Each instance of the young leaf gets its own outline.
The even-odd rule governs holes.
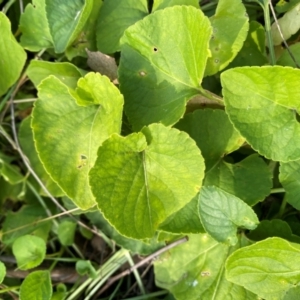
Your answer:
[[[120,51],[120,39],[127,28],[136,22],[144,18],[148,13],[148,0],[121,0],[123,1],[115,0],[110,0],[108,1],[104,1],[99,14],[98,20],[96,37],[97,39],[97,49],[102,52],[108,54]]]
[[[225,68],[234,58],[241,49],[246,38],[249,27],[248,18],[244,4],[239,0],[219,0],[216,12],[214,16],[210,18],[211,23],[213,30],[213,34],[210,40],[210,49],[212,54],[208,59],[205,71],[205,75],[212,75]]]
[[[72,221],[64,221],[59,224],[57,232],[60,243],[64,246],[69,246],[73,244],[74,243],[74,239],[76,228],[76,223]]]
[[[153,12],[157,10],[162,9],[173,6],[178,5],[185,5],[194,6],[194,7],[199,9],[199,1],[197,0],[154,0],[152,11]]]
[[[177,300],[196,299],[211,299],[222,300],[226,299],[243,300],[256,300],[256,296],[242,287],[234,284],[226,280],[224,273],[225,261],[228,255],[233,251],[242,246],[240,242],[237,246],[233,247],[217,242],[206,234],[189,235],[189,241],[170,250],[166,254],[160,255],[158,259],[154,262],[155,279],[158,286],[168,290],[172,293]]]
[[[207,58],[209,54],[208,44],[211,33],[211,28],[208,20],[200,10],[190,6],[176,6],[158,11],[146,17],[126,30],[121,40],[121,48],[122,52],[119,69],[119,76],[120,88],[125,98],[125,111],[135,130],[140,130],[143,126],[156,122],[160,122],[166,125],[171,125],[177,122],[184,114],[186,102],[200,92],[200,87]]]
[[[12,247],[13,253],[16,259],[19,270],[25,270],[33,268],[41,264],[45,257],[46,251],[46,245],[43,239],[39,237],[30,235],[23,235],[14,241]]]
[[[22,33],[20,43],[25,49],[32,51],[39,51],[45,48],[52,48],[53,46],[52,36],[51,36],[46,15],[45,4],[45,0],[33,0],[32,3],[27,4],[23,14],[21,14],[20,19],[20,24],[19,28]]]
[[[11,184],[14,185],[19,183],[25,180],[25,176],[21,175],[20,171],[17,166],[11,164],[6,162],[0,158],[0,176],[1,176],[7,181]]]
[[[60,63],[47,62],[47,61],[32,60],[29,65],[26,73],[35,86],[36,87],[46,78],[51,75],[57,77],[61,82],[65,84],[69,87],[75,89],[79,78],[83,76],[78,68],[74,65],[66,62]]]
[[[46,6],[46,12],[49,26],[50,30],[53,40],[54,46],[56,53],[60,53],[64,52],[67,47],[74,41],[84,26],[92,10],[93,6],[93,0],[66,0],[62,2],[58,0],[45,0]]]
[[[88,172],[95,162],[97,150],[104,140],[115,132],[120,132],[121,117],[122,115],[123,98],[116,87],[110,82],[108,78],[99,74],[90,73],[78,81],[78,86],[72,97],[68,88],[58,79],[52,76],[43,81],[39,86],[39,100],[36,101],[32,116],[32,125],[35,143],[39,156],[46,170],[50,175],[53,180],[57,182],[60,187],[76,204],[80,209],[87,209],[91,207],[95,204],[93,195],[90,190],[88,179]],[[80,102],[80,107],[76,102]]]
[[[205,231],[201,222],[198,210],[198,200],[199,198],[197,194],[191,201],[182,208],[168,217],[161,225],[160,223],[159,229],[168,232],[182,234],[189,234],[204,233]]]
[[[0,27],[1,31],[0,40],[0,49],[1,65],[0,88],[0,96],[6,93],[9,87],[13,85],[17,80],[20,75],[26,60],[26,53],[21,46],[20,46],[11,32],[11,26],[9,20],[4,13],[0,12]]]
[[[229,193],[238,197],[251,206],[255,205],[257,202],[262,201],[268,194],[269,196],[272,186],[272,174],[263,159],[256,154],[247,156],[244,160],[234,164],[228,163],[222,160],[206,173],[204,184],[207,186],[212,185],[216,186]]]
[[[29,160],[31,166],[38,176],[40,180],[41,180],[52,195],[58,197],[65,195],[62,191],[45,170],[43,165],[40,160],[36,151],[34,144],[32,129],[30,127],[31,118],[27,116],[27,118],[23,120],[20,126],[18,134],[19,134],[19,140],[22,150]],[[39,193],[46,196],[44,191],[41,187]]]
[[[3,262],[0,261],[0,284],[1,284],[5,277],[6,273],[6,268]]]
[[[206,186],[201,189],[199,196],[199,208],[201,221],[207,233],[211,235],[216,240],[220,242],[227,242],[231,245],[235,245],[238,241],[236,233],[237,233],[237,228],[241,227],[253,230],[259,222],[255,213],[249,206],[240,199],[214,186]]]
[[[269,237],[279,237],[295,243],[300,243],[300,237],[297,236],[293,234],[291,229],[287,222],[278,219],[274,219],[272,220],[262,220],[255,229],[248,234],[247,235],[248,238],[254,241],[258,241],[263,240]]]
[[[286,197],[286,201],[294,207],[299,210],[300,208],[300,200],[299,196],[300,188],[300,160],[295,161],[286,163],[280,163],[280,169],[279,179],[286,192],[285,197]]]
[[[151,238],[161,222],[165,220],[168,216],[177,211],[190,201],[200,189],[204,173],[204,163],[200,152],[193,140],[189,138],[187,134],[174,129],[168,128],[160,124],[153,124],[148,127],[144,127],[142,132],[132,134],[124,138],[114,134],[99,148],[97,160],[90,173],[90,183],[99,208],[112,225],[123,235],[138,239]]]
[[[190,114],[185,115],[183,119],[176,124],[176,128],[177,128],[186,132],[195,140],[205,160],[206,170],[209,171],[221,158],[239,148],[244,143],[244,139],[234,128],[230,122],[228,116],[224,111],[220,110],[204,109],[206,110],[197,110]]]
[[[269,238],[250,246],[237,250],[227,259],[226,266],[226,278],[233,283],[244,286],[247,289],[265,299],[281,299],[285,292],[299,283],[300,277],[300,272],[299,268],[300,260],[300,252],[299,245],[290,243],[283,239],[275,237],[273,238]]]
[[[300,110],[299,100],[300,96],[299,84],[300,78],[300,70],[278,66],[268,66],[266,67],[246,67],[231,69],[226,71],[221,74],[221,81],[223,88],[223,93],[227,112],[231,121],[235,127],[253,148],[266,157],[276,161],[290,161],[300,159],[300,126],[296,118],[297,110]]]
[[[76,272],[77,270],[78,274],[83,275],[87,274],[90,278],[96,278],[97,274],[95,268],[94,268],[89,260],[88,261],[84,260],[81,260],[76,262]]]
[[[52,290],[50,272],[48,271],[35,271],[26,276],[25,280],[22,282],[20,290],[20,300],[39,300],[41,299],[46,300],[50,300],[52,296]]]

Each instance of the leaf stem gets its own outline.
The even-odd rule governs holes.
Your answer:
[[[270,63],[271,65],[275,65],[276,64],[276,60],[274,48],[273,41],[271,33],[270,13],[269,8],[269,2],[272,0],[266,0],[265,2],[264,0],[264,5],[263,7],[264,13],[265,27],[266,35],[268,46],[270,58]]]
[[[201,94],[205,97],[219,105],[224,106],[224,102],[223,98],[209,91],[204,89],[201,86],[199,90],[200,91],[200,95]]]
[[[277,188],[271,189],[271,194],[280,193],[285,193],[285,189],[281,187],[282,188]]]
[[[287,202],[286,198],[287,199],[286,195],[285,195],[282,201],[279,211],[277,216],[279,217],[277,218],[282,218],[283,215],[285,211],[287,203]]]

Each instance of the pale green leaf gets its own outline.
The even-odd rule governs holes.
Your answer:
[[[279,237],[295,243],[300,243],[300,237],[297,236],[293,234],[291,229],[288,223],[282,220],[276,219],[272,219],[274,220],[262,220],[255,229],[248,234],[247,235],[248,238],[254,241],[258,241],[263,240],[269,237]]]
[[[183,119],[178,122],[175,127],[186,132],[195,140],[205,160],[206,168],[208,170],[220,160],[224,156],[236,150],[244,143],[244,139],[234,128],[230,122],[228,117],[223,110],[218,110],[207,109],[203,110],[197,110],[190,114],[185,115]]]
[[[52,290],[50,273],[47,269],[47,271],[35,271],[26,276],[25,280],[22,283],[20,289],[20,300],[50,300],[52,296]]]
[[[162,9],[176,5],[189,5],[199,9],[199,1],[197,0],[154,0],[152,11],[153,12],[159,9]]]
[[[65,62],[61,63],[55,63],[46,61],[32,60],[30,63],[26,72],[29,78],[33,83],[36,87],[46,78],[51,75],[56,77],[63,83],[70,87],[75,89],[79,78],[83,76],[80,71],[75,65]]]
[[[204,163],[200,152],[193,140],[189,138],[187,134],[174,129],[168,128],[160,124],[154,124],[143,128],[142,132],[132,134],[124,138],[114,134],[99,148],[97,160],[90,173],[90,183],[99,208],[112,225],[123,235],[138,239],[151,238],[161,222],[165,220],[168,216],[177,211],[190,201],[200,189],[204,173]]]
[[[259,23],[255,21],[251,21],[249,24],[249,29],[248,34],[243,46],[234,59],[230,64],[228,68],[238,67],[239,66],[259,66],[267,64],[268,60],[266,55],[266,51],[265,40],[266,40],[264,27]]]
[[[159,229],[167,232],[183,234],[187,234],[204,233],[205,231],[201,222],[198,210],[198,195],[196,195],[191,201],[182,208],[173,214],[168,217],[159,227]]]
[[[20,41],[21,45],[26,49],[33,51],[39,51],[45,48],[52,48],[53,46],[52,36],[51,36],[46,15],[45,4],[45,0],[33,0],[32,3],[27,4],[23,14],[21,14],[20,20],[20,24],[19,28],[22,33]]]
[[[287,49],[286,48],[278,59],[276,64],[284,66],[290,66],[295,68],[296,66],[295,62],[294,61],[291,56],[291,55]],[[294,57],[298,65],[300,65],[300,44],[298,41],[298,43],[291,45],[289,45],[289,49],[292,54]]]
[[[120,50],[120,44],[119,42],[125,30],[136,22],[144,18],[148,13],[148,4],[147,0],[121,0],[123,1],[115,0],[110,0],[108,1],[104,1],[103,5],[102,5],[98,19],[96,38],[97,38],[97,49],[102,52],[107,54],[116,52]]]
[[[21,270],[25,270],[30,269],[36,267],[41,264],[45,257],[46,251],[46,244],[43,239],[39,237],[30,235],[23,235],[15,240],[12,246],[12,250],[17,262],[18,268]]]
[[[6,268],[3,262],[0,261],[0,285],[5,277],[6,273]]]
[[[120,132],[120,128],[122,112],[123,99],[118,90],[109,80],[108,78],[99,74],[89,73],[83,78],[79,79],[77,91],[72,93],[76,100],[72,97],[68,88],[58,79],[52,76],[43,81],[39,87],[39,100],[35,101],[35,106],[33,112],[32,125],[35,143],[39,156],[46,170],[51,177],[77,206],[82,209],[87,209],[91,207],[95,204],[94,198],[91,192],[88,180],[88,172],[93,165],[96,159],[97,149],[111,134]],[[81,106],[77,105],[76,101],[83,105],[88,103],[88,106]]]
[[[25,178],[20,172],[19,168],[16,166],[6,162],[0,158],[0,176],[1,176],[7,181],[11,184],[14,185],[19,183],[25,180]]]
[[[288,161],[300,159],[300,127],[296,117],[296,110],[300,110],[299,100],[300,96],[299,82],[300,80],[300,70],[278,66],[267,66],[265,67],[247,67],[231,69],[226,71],[221,74],[221,81],[223,88],[223,93],[227,112],[231,121],[235,127],[253,148],[266,157],[276,161]]]
[[[286,201],[294,207],[299,210],[300,208],[300,160],[295,161],[286,163],[280,163],[280,169],[279,179],[286,192],[285,197],[286,197]]]
[[[49,232],[51,228],[51,221],[47,221],[39,223],[39,221],[47,217],[47,215],[42,207],[35,205],[23,205],[19,211],[15,212],[9,211],[6,215],[2,228],[3,230],[3,235],[2,240],[3,244],[7,245],[11,245],[16,239],[27,234],[36,234],[38,229],[41,229],[44,237],[45,235],[47,241],[47,236]]]
[[[119,69],[119,77],[120,87],[125,99],[125,111],[130,122],[137,131],[144,126],[156,122],[160,122],[166,125],[173,125],[184,115],[186,102],[191,98],[199,93],[207,58],[209,53],[208,44],[211,33],[209,21],[200,10],[190,6],[176,6],[157,11],[138,22],[126,30],[121,40],[121,48],[122,52]]]
[[[168,290],[172,293],[177,300],[198,299],[204,300],[208,299],[221,300],[254,300],[258,297],[241,287],[226,280],[224,272],[225,261],[228,255],[236,249],[242,246],[242,241],[236,247],[230,247],[224,244],[218,243],[206,234],[189,235],[189,241],[170,250],[166,253],[160,256],[154,263],[155,279],[158,286]]]
[[[275,237],[273,238],[269,238],[250,246],[235,251],[228,259],[226,265],[226,278],[233,283],[243,286],[247,289],[265,299],[281,299],[285,292],[286,292],[300,282],[300,271],[299,267],[300,261],[300,248],[295,246],[297,245],[280,238]]]
[[[283,17],[278,19],[278,24],[279,26],[284,39],[286,40],[288,39],[300,29],[300,4],[299,4],[287,12],[285,13]],[[274,21],[271,27],[271,32],[274,45],[280,45],[283,41],[277,25]]]
[[[22,150],[26,156],[29,160],[31,166],[40,179],[44,184],[48,190],[53,196],[58,197],[65,195],[62,191],[45,170],[39,158],[34,145],[33,134],[32,130],[30,126],[31,118],[29,117],[24,119],[21,124],[18,132],[19,136],[19,140]],[[48,196],[42,188],[39,188],[39,192],[44,196]]]
[[[251,230],[255,229],[259,222],[257,217],[253,210],[245,203],[241,199],[218,188],[213,186],[203,186],[199,195],[199,209],[201,221],[207,233],[211,235],[216,240],[220,242],[226,242],[232,245],[236,244],[238,240],[237,235],[237,229],[241,227]]]
[[[80,32],[83,28],[92,10],[93,6],[93,0],[67,0],[63,1],[55,0],[45,0],[46,6],[46,12],[51,35],[52,35],[54,46],[56,53],[60,53],[64,52],[67,47],[75,40]]]
[[[211,55],[208,59],[206,68],[205,75],[212,75],[225,68],[234,58],[241,49],[246,38],[249,27],[248,18],[244,4],[239,0],[219,0],[216,12],[214,16],[210,18],[211,24],[213,31],[210,41],[210,47]]]
[[[60,242],[63,246],[69,246],[73,244],[74,242],[75,233],[76,229],[76,223],[72,221],[64,220],[59,225],[57,230],[58,238]]]
[[[0,58],[0,70],[1,74],[0,79],[0,96],[6,93],[9,87],[11,87],[17,80],[20,75],[26,60],[26,53],[22,47],[20,46],[11,32],[11,25],[9,20],[4,13],[0,12]]]
[[[264,200],[265,197],[270,194],[273,183],[272,180],[272,174],[263,159],[256,154],[247,156],[244,160],[234,164],[228,163],[223,160],[216,164],[206,174],[204,184],[205,186],[213,185],[218,187],[229,193],[234,195],[241,199],[249,205],[252,206],[258,202]]]

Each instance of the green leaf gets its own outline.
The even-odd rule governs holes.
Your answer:
[[[300,237],[297,236],[293,234],[291,229],[287,222],[278,219],[277,219],[270,220],[262,220],[255,229],[248,234],[247,237],[252,240],[257,241],[263,240],[269,237],[279,237],[295,243],[300,243]]]
[[[154,0],[152,11],[153,12],[157,10],[162,9],[173,6],[178,5],[189,5],[199,9],[199,1],[197,0]]]
[[[9,211],[6,216],[2,229],[3,229],[3,235],[2,240],[3,244],[7,245],[11,245],[17,238],[31,233],[36,233],[37,229],[42,229],[43,234],[46,238],[51,228],[51,221],[46,221],[38,224],[38,221],[47,217],[46,213],[42,207],[35,205],[23,205],[19,211],[15,212]],[[9,231],[9,233],[5,233]]]
[[[1,65],[0,88],[0,96],[6,93],[9,87],[10,87],[16,82],[20,75],[26,60],[26,53],[21,46],[20,46],[11,32],[11,25],[9,20],[4,13],[0,12],[0,28],[1,32],[0,39],[0,49]]]
[[[20,300],[50,300],[52,296],[52,288],[51,283],[50,272],[48,271],[35,271],[26,276],[25,280],[22,282],[20,290]]]
[[[134,0],[110,0],[108,1],[104,1],[99,14],[97,28],[96,36],[97,40],[97,49],[102,52],[107,54],[116,52],[120,50],[120,44],[119,42],[125,30],[136,22],[144,18],[148,13],[148,0],[142,0],[138,1]]]
[[[259,23],[255,21],[251,21],[249,24],[249,29],[247,37],[244,43],[242,48],[232,62],[230,63],[229,68],[232,68],[240,66],[259,66],[267,64],[268,60],[266,54],[266,49],[265,40],[266,40],[264,27]]]
[[[255,295],[244,289],[244,288],[227,281],[224,275],[225,260],[230,253],[236,249],[242,246],[242,241],[234,248],[224,244],[218,243],[206,234],[189,235],[189,241],[174,248],[159,257],[154,263],[154,267],[156,283],[159,287],[169,290],[177,300],[196,299],[209,299],[222,300],[226,299],[243,300],[253,300],[258,298]]]
[[[206,186],[201,189],[199,196],[199,208],[201,221],[207,233],[211,235],[216,240],[220,242],[226,242],[234,246],[238,241],[236,233],[238,228],[240,227],[252,230],[256,227],[259,222],[255,213],[249,206],[240,199],[233,195],[213,186]]]
[[[211,23],[213,30],[213,34],[210,40],[210,49],[212,55],[208,58],[205,75],[212,75],[225,68],[234,58],[241,49],[246,38],[249,27],[248,18],[245,7],[240,0],[219,0],[216,12],[214,16],[210,18]]]
[[[279,45],[281,44],[283,40],[281,35],[282,33],[283,36],[285,40],[287,40],[300,29],[300,20],[299,16],[300,4],[297,5],[297,6],[285,13],[283,17],[278,19],[278,24],[280,28],[281,33],[279,32],[277,24],[274,22],[271,27],[271,32],[274,45]]]
[[[6,268],[3,262],[0,261],[0,284],[1,284],[5,277],[6,273]]]
[[[201,222],[198,210],[198,195],[196,195],[191,201],[182,208],[168,217],[159,227],[159,229],[167,232],[184,234],[199,233],[204,233],[205,231]]]
[[[186,102],[191,98],[199,93],[208,54],[208,44],[211,33],[211,28],[208,20],[200,10],[190,6],[176,6],[158,11],[146,17],[126,30],[121,40],[121,48],[122,52],[119,69],[119,77],[120,87],[125,99],[125,111],[131,124],[136,131],[144,126],[159,121],[165,125],[173,125],[184,115]]]
[[[226,276],[228,280],[236,284],[244,286],[247,289],[265,299],[281,299],[285,292],[299,283],[300,277],[300,272],[299,268],[300,260],[300,250],[298,246],[280,238],[276,238],[267,239],[250,246],[235,251],[228,259],[226,265]]]
[[[47,61],[32,60],[29,65],[26,73],[35,86],[36,87],[46,78],[51,75],[57,77],[61,82],[65,84],[69,87],[75,89],[77,84],[77,82],[82,75],[79,69],[74,65],[66,62],[60,63],[47,62]]]
[[[129,238],[122,235],[104,218],[103,214],[99,211],[94,212],[90,212],[85,214],[85,215],[91,222],[94,225],[104,233],[108,237],[114,241],[117,245],[121,247],[131,251],[132,253],[141,255],[145,256],[151,254],[166,245],[164,243],[156,241],[156,237],[154,237],[150,240],[138,240]]]
[[[295,68],[296,67],[295,63],[290,54],[288,50],[286,48],[278,59],[276,64],[284,66],[290,66]],[[293,55],[299,66],[300,62],[300,43],[295,43],[297,44],[289,45],[289,48],[290,51]]]
[[[8,182],[2,177],[0,175],[0,187],[1,185],[0,194],[0,203],[5,203],[3,202],[7,199],[9,199],[13,201],[20,200],[21,197],[24,193],[25,188],[24,186],[24,182],[14,185],[13,185]]]
[[[204,173],[204,162],[199,150],[192,139],[186,134],[175,129],[167,128],[160,124],[153,124],[148,127],[144,127],[142,132],[132,134],[124,138],[114,134],[99,148],[97,160],[90,173],[90,183],[99,208],[112,225],[123,235],[138,239],[151,238],[161,222],[165,220],[168,216],[177,211],[190,201],[200,189]]]
[[[104,1],[93,1],[93,7],[91,13],[82,30],[79,34],[76,40],[66,49],[65,53],[67,58],[71,61],[74,57],[79,56],[87,57],[87,50],[91,50],[95,51],[97,50],[96,43],[96,33],[97,23],[99,16],[100,10]]]
[[[91,278],[93,278],[93,279],[97,277],[97,274],[95,268],[94,268],[89,260],[81,260],[76,262],[76,270],[78,274],[82,275],[82,276],[86,274]]]
[[[43,239],[36,236],[28,235],[23,235],[15,240],[12,246],[13,253],[16,259],[19,270],[27,270],[35,267],[41,264],[45,257],[46,251],[46,245]]]
[[[0,158],[0,175],[7,181],[11,184],[14,185],[19,183],[25,180],[24,176],[22,175],[21,175],[20,171],[17,166],[11,164],[6,162]]]
[[[283,13],[291,9],[300,3],[300,1],[298,0],[280,0],[276,3],[276,7],[275,8],[278,13]]]
[[[282,299],[283,300],[298,300],[299,298],[300,290],[300,286],[298,285],[295,287],[294,287],[287,291],[287,292]]]
[[[64,246],[69,246],[73,244],[75,235],[76,227],[77,226],[75,222],[65,220],[59,224],[57,232],[60,243]]]
[[[229,193],[234,195],[241,199],[249,205],[252,206],[258,202],[264,200],[265,197],[270,194],[273,183],[272,180],[272,174],[263,159],[256,154],[247,156],[244,160],[234,164],[228,163],[222,160],[206,173],[204,184],[205,186],[214,185]]]
[[[19,27],[22,34],[20,41],[21,45],[26,49],[33,51],[39,51],[45,48],[52,48],[53,46],[52,36],[51,36],[46,15],[45,0],[33,0],[32,3],[27,4],[23,14],[21,14]]]
[[[300,188],[300,160],[295,161],[286,163],[280,163],[280,169],[279,179],[286,192],[285,196],[287,202],[297,209],[300,209],[300,200],[299,196]]]
[[[224,111],[220,110],[204,109],[206,110],[197,110],[190,114],[185,115],[183,119],[176,124],[176,128],[177,128],[186,132],[195,140],[205,160],[206,168],[208,170],[220,160],[224,156],[236,150],[244,143],[244,139],[234,128],[230,122],[228,117]]]
[[[51,194],[56,197],[59,197],[65,195],[62,191],[45,170],[44,167],[39,158],[34,145],[33,135],[32,130],[30,126],[31,119],[32,118],[28,117],[23,120],[20,126],[19,131],[19,140],[22,150],[26,156],[29,160],[31,166],[40,179],[44,184]],[[42,195],[47,196],[42,188],[41,187],[39,191]]]
[[[92,10],[93,6],[93,0],[66,0],[62,2],[58,0],[45,0],[46,6],[46,12],[50,30],[53,40],[56,53],[60,53],[64,52],[67,47],[74,41],[84,26]]]
[[[98,147],[114,132],[120,132],[120,128],[122,112],[123,99],[118,90],[109,80],[108,78],[99,74],[90,73],[78,81],[78,85],[76,92],[72,92],[73,97],[71,96],[70,91],[60,80],[52,76],[44,80],[39,86],[39,100],[35,101],[35,106],[33,112],[32,125],[35,143],[39,156],[46,170],[51,177],[77,206],[82,209],[87,209],[95,205],[94,198],[91,192],[88,180],[88,173],[95,161]],[[75,102],[80,102],[80,106]]]
[[[275,66],[267,66],[265,67],[247,67],[231,69],[226,71],[221,74],[221,81],[223,88],[223,93],[227,112],[231,121],[235,127],[253,148],[266,157],[276,161],[288,161],[300,159],[300,127],[296,117],[296,110],[300,109],[299,101],[300,93],[298,86],[300,79],[300,70],[285,67]]]

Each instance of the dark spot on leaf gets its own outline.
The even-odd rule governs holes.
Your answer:
[[[201,276],[204,277],[210,276],[212,274],[208,271],[203,271],[202,273],[201,271]]]
[[[300,117],[296,109],[293,109],[293,110],[295,117],[296,120],[299,124],[300,122]]]
[[[155,46],[153,49],[154,52],[158,52],[158,50]]]
[[[81,160],[86,160],[88,158],[83,154],[80,155]]]
[[[213,50],[218,51],[219,51],[219,48],[217,47]]]
[[[212,40],[215,38],[213,34],[211,37]]]

